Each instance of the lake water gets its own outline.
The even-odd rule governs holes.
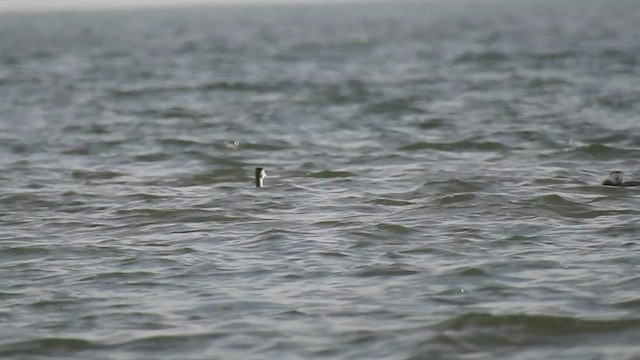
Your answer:
[[[473,2],[183,8],[133,11],[1,14],[0,28],[0,359],[640,359],[640,190],[600,186],[610,170],[623,170],[629,179],[640,179],[640,1],[495,1]],[[253,172],[260,165],[270,174],[261,190],[254,187]]]

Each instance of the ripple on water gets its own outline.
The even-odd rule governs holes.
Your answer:
[[[405,235],[416,232],[416,230],[410,227],[398,224],[388,223],[381,223],[374,226],[379,230],[385,233],[392,235]]]
[[[70,174],[74,179],[83,180],[107,180],[125,176],[125,174],[117,171],[107,170],[97,171],[79,170],[75,170]]]
[[[436,203],[439,205],[448,205],[460,203],[465,203],[470,201],[476,198],[476,195],[472,193],[464,193],[466,194],[461,194],[447,195],[440,197],[436,199]]]
[[[449,179],[443,182],[428,182],[424,184],[424,187],[430,187],[434,185],[438,186],[442,193],[472,193],[477,192],[485,188],[486,185],[476,181],[472,181],[456,179]]]
[[[156,162],[160,162],[168,160],[171,158],[169,154],[165,152],[145,152],[147,153],[137,154],[132,156],[132,161],[137,162],[149,162],[151,163]]]
[[[69,356],[73,354],[78,354],[84,352],[100,350],[105,346],[95,342],[79,338],[51,337],[8,343],[0,345],[0,356],[8,358],[19,356]]]
[[[416,204],[414,202],[402,200],[385,198],[377,198],[375,199],[370,201],[371,203],[380,205],[389,206],[408,206]]]
[[[599,209],[589,204],[570,200],[560,195],[554,194],[548,194],[534,197],[529,199],[514,202],[520,205],[522,209],[530,209],[538,211],[542,209],[551,211],[561,216],[569,218],[589,219],[593,219],[604,216],[611,216],[625,214],[633,214],[637,211],[622,209],[618,210],[612,209]]]
[[[590,144],[588,145],[580,146],[572,150],[565,152],[564,155],[570,158],[577,158],[582,159],[586,158],[594,160],[618,160],[623,157],[637,158],[640,157],[640,150],[636,149],[630,149],[602,144]],[[557,154],[553,156],[557,156]]]
[[[6,208],[12,208],[16,207],[24,210],[25,209],[51,208],[57,205],[54,201],[51,201],[48,195],[32,192],[26,192],[24,193],[17,193],[5,196],[0,199],[0,205],[2,205]]]
[[[405,264],[394,263],[396,264],[382,264],[367,266],[359,270],[356,274],[356,276],[363,277],[384,277],[407,276],[414,275],[420,272]]]
[[[223,168],[214,169],[201,173],[193,173],[182,176],[169,183],[170,184],[177,187],[188,187],[200,185],[210,185],[224,183],[234,183],[241,182],[245,183],[249,182],[248,180],[246,168],[230,167]]]
[[[600,336],[612,337],[616,333],[622,333],[632,329],[640,328],[640,319],[625,319],[599,320],[560,316],[528,314],[506,314],[502,315],[486,313],[466,313],[440,323],[438,327],[441,331],[455,336],[474,347],[491,346],[511,346],[535,343],[540,344],[552,344],[557,343],[560,336],[564,341],[577,340],[584,336],[592,336],[596,338]]]
[[[172,353],[178,354],[191,353],[189,352],[201,353],[211,347],[212,343],[216,343],[230,336],[229,332],[215,331],[202,333],[184,332],[177,332],[172,334],[170,330],[165,334],[154,335],[142,337],[113,346],[120,351],[154,353],[165,353],[168,351]]]
[[[437,129],[440,128],[447,127],[450,121],[449,119],[439,118],[430,118],[432,119],[428,119],[420,121],[417,125],[420,129],[425,130]]]
[[[0,258],[5,257],[14,261],[20,259],[33,259],[42,258],[51,254],[51,247],[44,245],[30,245],[28,246],[14,246],[4,247],[0,248]]]
[[[126,220],[127,226],[133,228],[138,227],[142,227],[154,224],[194,223],[215,222],[241,222],[249,219],[244,216],[232,216],[218,210],[212,210],[193,208],[167,208],[163,209],[145,208],[136,208],[134,209],[121,209],[114,212],[115,216],[122,221]]]
[[[401,146],[397,149],[400,151],[415,151],[430,150],[453,151],[505,151],[509,150],[509,147],[501,143],[489,141],[484,141],[480,142],[469,140],[465,140],[461,141],[445,143],[427,142],[423,141]]]
[[[324,170],[322,171],[309,173],[308,177],[317,178],[339,178],[354,177],[355,175],[354,173],[347,171],[338,171]]]

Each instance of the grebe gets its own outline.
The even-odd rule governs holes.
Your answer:
[[[263,181],[267,176],[266,171],[261,167],[257,167],[255,170],[255,183],[257,188],[259,188],[263,187]]]
[[[640,186],[640,181],[623,181],[623,176],[624,176],[623,172],[619,171],[613,171],[609,173],[609,178],[605,180],[601,185],[612,186],[628,187],[635,186]]]

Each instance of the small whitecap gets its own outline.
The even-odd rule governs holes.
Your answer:
[[[235,140],[237,141],[227,143],[226,146],[227,148],[232,149],[234,150],[238,148],[240,144],[239,141]]]

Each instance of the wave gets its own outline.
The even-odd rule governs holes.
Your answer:
[[[197,84],[167,84],[157,83],[147,84],[140,86],[132,86],[115,88],[110,90],[111,94],[116,97],[134,97],[146,95],[156,95],[164,93],[206,92],[226,91],[227,92],[255,92],[259,93],[278,92],[296,85],[294,83],[286,81],[262,82],[230,81],[220,81],[218,82],[208,82]]]
[[[430,118],[432,119],[428,119],[420,121],[417,125],[417,127],[423,130],[429,130],[441,128],[445,127],[452,121],[442,118]]]
[[[57,204],[49,200],[48,197],[35,193],[14,193],[16,194],[7,195],[0,198],[0,205],[9,206],[19,206],[25,208],[37,208],[41,207],[44,208],[53,207]]]
[[[476,198],[476,195],[472,193],[462,193],[464,194],[459,194],[447,195],[440,197],[435,200],[436,204],[441,205],[449,205],[459,203],[465,203],[470,201]]]
[[[170,159],[170,155],[166,153],[162,152],[146,152],[148,153],[144,153],[131,156],[132,161],[139,162],[158,162],[168,160]]]
[[[377,198],[375,199],[370,201],[371,203],[376,204],[387,206],[408,206],[416,204],[414,202],[402,200],[385,198]]]
[[[48,356],[74,353],[87,351],[98,350],[102,349],[104,346],[92,341],[79,338],[48,337],[36,339],[9,343],[0,345],[0,357],[29,356],[37,355]]]
[[[590,144],[577,147],[577,148],[564,152],[564,156],[583,158],[588,157],[586,158],[601,160],[618,160],[625,157],[634,158],[640,157],[640,149],[631,149],[612,146],[601,144]]]
[[[428,187],[437,186],[441,192],[447,194],[443,196],[460,195],[460,193],[464,193],[463,195],[466,195],[466,193],[472,193],[480,191],[486,187],[486,183],[476,181],[472,181],[456,179],[449,179],[445,181],[430,182],[426,182],[422,187]]]
[[[178,223],[195,223],[218,222],[242,222],[249,218],[241,216],[233,216],[220,211],[208,210],[193,208],[171,209],[135,208],[137,209],[117,210],[113,213],[119,221],[125,220],[129,223],[128,227],[143,227],[155,224]]]
[[[401,264],[392,264],[388,265],[377,265],[367,266],[356,273],[356,276],[363,277],[386,277],[405,276],[409,276],[417,274],[420,271],[412,269],[405,265]]]
[[[309,173],[308,176],[312,178],[345,178],[354,177],[355,175],[354,173],[347,171],[338,171],[324,170],[322,171]]]
[[[82,170],[75,170],[71,172],[71,176],[75,179],[82,180],[107,180],[125,176],[125,174],[117,171],[107,170],[98,171]]]
[[[423,141],[401,146],[397,150],[406,151],[434,150],[449,151],[506,151],[510,149],[509,147],[502,143],[490,141],[485,141],[479,142],[467,140],[445,143],[427,142]]]
[[[509,342],[527,342],[535,338],[544,338],[552,340],[559,336],[586,334],[608,334],[635,329],[640,330],[640,319],[632,318],[628,319],[596,320],[564,316],[559,316],[535,314],[501,314],[479,313],[466,313],[440,323],[437,327],[443,331],[465,332],[463,336],[472,338],[483,333],[489,332],[502,337]],[[518,337],[512,337],[514,332],[518,332]]]
[[[415,100],[403,98],[398,99],[391,99],[377,102],[373,104],[366,106],[364,110],[365,114],[381,114],[402,112],[406,112],[416,114],[422,114],[426,113],[426,110],[417,105]]]
[[[606,209],[600,209],[588,204],[577,201],[570,200],[560,195],[554,194],[547,194],[523,200],[515,201],[514,203],[521,206],[521,209],[526,209],[535,211],[542,210],[546,210],[551,211],[561,216],[569,218],[594,219],[603,216],[609,216],[634,213],[634,210]]]
[[[476,63],[485,64],[498,63],[510,60],[511,56],[508,54],[502,52],[492,51],[485,52],[466,52],[459,56],[454,59],[455,62],[460,63]]]

